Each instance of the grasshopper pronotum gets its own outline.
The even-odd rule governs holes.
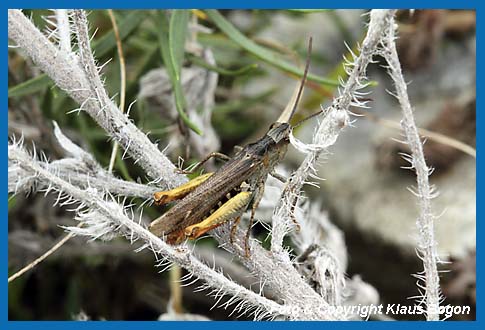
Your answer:
[[[245,210],[251,206],[251,215],[246,236],[245,246],[246,256],[249,256],[248,241],[256,210],[263,195],[265,182],[269,174],[274,175],[274,168],[285,156],[292,128],[289,123],[295,112],[303,91],[309,65],[309,55],[311,51],[312,40],[310,37],[307,59],[303,77],[298,89],[293,107],[287,108],[276,122],[271,125],[267,133],[257,141],[242,148],[233,158],[217,153],[213,153],[200,162],[196,168],[212,157],[222,158],[228,161],[216,172],[202,175],[177,188],[167,191],[161,191],[154,194],[155,204],[162,205],[172,201],[179,200],[171,209],[150,224],[149,228],[151,232],[158,236],[163,236],[169,244],[178,244],[187,239],[196,239],[208,231],[229,221],[234,220],[231,232],[231,242],[238,223]]]

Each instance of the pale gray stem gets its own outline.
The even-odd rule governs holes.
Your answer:
[[[161,190],[157,187],[153,187],[133,182],[121,180],[114,177],[105,171],[102,173],[84,173],[74,169],[72,159],[64,159],[48,163],[39,161],[39,165],[44,167],[48,171],[66,181],[78,187],[85,189],[91,187],[101,191],[105,191],[111,194],[130,197],[137,197],[145,199],[150,199],[156,191]],[[37,176],[35,172],[29,172],[15,165],[10,165],[8,171],[8,193],[12,193],[17,194],[23,192],[29,192],[35,188],[36,191],[44,189],[50,184],[42,180]],[[81,165],[76,160],[76,166]]]
[[[440,294],[439,277],[437,267],[438,260],[437,245],[434,236],[434,216],[431,209],[431,200],[435,195],[435,190],[429,183],[429,177],[430,169],[426,163],[423,150],[423,145],[414,118],[412,109],[407,91],[407,85],[403,76],[395,42],[395,28],[394,20],[391,19],[386,32],[387,32],[382,53],[388,64],[388,72],[394,83],[396,90],[396,96],[401,106],[403,117],[401,125],[411,152],[411,157],[409,160],[413,169],[415,170],[417,179],[417,191],[413,193],[419,198],[420,213],[416,222],[419,234],[418,245],[418,250],[423,261],[424,271],[424,275],[417,277],[425,282],[425,296],[428,321],[435,321],[439,320],[439,315],[438,311],[440,300]]]
[[[87,18],[85,12],[82,10],[73,10],[73,22],[76,31],[77,41],[79,48],[78,52],[79,54],[80,64],[83,69],[88,82],[88,87],[97,100],[100,110],[100,116],[105,116],[109,114],[103,110],[109,107],[112,103],[104,87],[91,49]]]
[[[94,188],[100,191],[105,191],[111,194],[123,196],[138,197],[146,199],[152,198],[154,192],[160,190],[160,188],[122,180],[116,178],[110,173],[103,169],[99,163],[88,153],[65,136],[54,120],[54,134],[58,142],[68,157],[50,162],[38,160],[39,165],[51,173],[76,186],[82,188]],[[35,172],[29,172],[14,163],[9,162],[8,171],[8,192],[16,194],[22,192],[38,191],[48,187],[50,183],[42,180],[37,176]]]
[[[107,96],[94,63],[90,47],[89,40],[86,35],[88,27],[82,27],[83,15],[77,14],[76,27],[79,39],[80,57],[73,53],[66,52],[58,48],[47,39],[20,10],[8,10],[8,36],[13,41],[31,58],[33,62],[53,80],[58,87],[65,91],[81,106],[80,110],[86,111],[107,133],[111,137],[117,141],[127,152],[145,171],[148,176],[156,181],[161,180],[165,187],[173,187],[186,182],[186,177],[174,173],[175,166],[161,153],[157,146],[150,141],[145,134],[138,129],[117,107]]]

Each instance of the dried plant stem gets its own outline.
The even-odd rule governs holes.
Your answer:
[[[183,312],[182,296],[181,277],[182,269],[177,265],[173,265],[170,269],[170,288],[171,296],[170,296],[172,308],[175,313],[182,314]]]
[[[120,37],[118,27],[114,16],[113,11],[114,10],[108,9],[108,13],[112,24],[115,36],[117,48],[120,64],[120,85],[121,83],[120,90],[120,109],[123,113],[125,108],[126,86],[126,74],[125,61]],[[116,159],[118,148],[118,144],[115,140],[113,147],[108,168],[108,172],[112,172]]]
[[[423,148],[418,129],[415,122],[412,109],[407,92],[407,86],[402,73],[401,66],[395,44],[395,31],[394,18],[391,21],[386,32],[386,38],[383,44],[384,48],[382,53],[388,64],[388,71],[395,85],[396,91],[396,96],[401,106],[403,117],[401,124],[403,130],[405,134],[406,140],[411,150],[411,156],[408,160],[416,173],[417,179],[417,189],[414,193],[418,198],[419,201],[420,213],[416,222],[419,233],[418,244],[418,252],[423,261],[424,273],[417,276],[419,280],[423,280],[425,287],[425,291],[424,295],[427,311],[427,320],[432,321],[439,320],[439,311],[440,294],[439,279],[437,265],[438,261],[437,246],[434,236],[434,216],[431,209],[431,200],[435,194],[434,189],[429,183],[429,176],[430,170],[426,163],[424,155]]]
[[[51,255],[61,247],[68,241],[73,237],[75,236],[74,232],[71,232],[67,234],[58,242],[47,251],[38,258],[33,261],[12,275],[8,278],[8,283],[12,282],[13,281],[21,276],[28,271],[32,269]],[[77,227],[81,227],[83,223],[79,223]]]
[[[473,147],[456,139],[450,137],[443,134],[432,131],[422,128],[417,128],[419,134],[441,144],[454,148],[476,159],[476,149]]]
[[[422,128],[417,127],[419,135],[427,138],[438,143],[451,147],[464,153],[476,159],[476,149],[470,145],[467,144],[456,139],[437,132]],[[354,111],[363,114],[367,118],[377,123],[390,128],[396,129],[400,129],[402,128],[401,124],[395,121],[383,118],[381,118],[370,112],[365,111],[361,110]]]

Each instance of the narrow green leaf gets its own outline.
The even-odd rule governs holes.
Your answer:
[[[168,73],[169,77],[175,76],[174,68],[172,64],[169,48],[169,24],[166,12],[161,10],[158,16],[158,25],[159,29],[158,34],[160,52],[166,69]]]
[[[173,10],[171,16],[170,20],[169,33],[169,47],[172,65],[173,65],[176,79],[181,80],[180,75],[184,57],[185,49],[185,42],[188,28],[189,16],[189,10]]]
[[[10,210],[15,207],[16,203],[16,195],[14,194],[8,194],[8,210]]]
[[[223,104],[216,105],[213,109],[213,113],[219,115],[223,114],[225,115],[252,107],[259,104],[260,105],[263,103],[267,102],[268,98],[276,92],[277,88],[273,88],[268,90],[254,96],[232,100]]]
[[[12,87],[8,88],[8,97],[19,97],[35,93],[43,90],[51,86],[53,82],[46,74],[42,74],[38,76],[21,83]]]
[[[170,28],[168,19],[165,11],[160,11],[157,17],[158,21],[158,36],[161,55],[171,82],[175,99],[175,105],[180,117],[185,124],[196,133],[200,135],[202,134],[201,130],[193,123],[190,120],[184,110],[186,105],[186,103],[180,79],[177,79],[176,69],[172,60],[171,52],[169,48],[170,42],[169,38],[170,34]]]
[[[216,72],[222,75],[231,76],[236,76],[243,75],[259,67],[257,64],[250,64],[240,68],[236,70],[230,70],[211,65],[199,57],[191,55],[188,56],[189,61],[195,64],[208,70]]]
[[[264,61],[282,70],[299,76],[303,76],[303,70],[296,67],[281,59],[278,55],[267,49],[257,44],[245,36],[228,21],[216,10],[205,10],[205,12],[215,25],[231,39],[247,51]],[[337,86],[339,85],[338,81],[322,78],[312,74],[308,74],[308,80],[331,86]]]
[[[122,158],[122,153],[118,152],[116,155],[115,167],[116,169],[126,181],[135,181],[130,175],[127,167],[125,162]]]

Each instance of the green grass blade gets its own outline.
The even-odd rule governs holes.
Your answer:
[[[225,103],[214,106],[213,113],[217,115],[222,115],[220,114],[226,115],[231,113],[236,112],[253,107],[253,106],[258,105],[265,104],[270,96],[271,96],[277,91],[276,87],[268,90],[251,97],[241,98],[229,101]]]
[[[173,65],[176,79],[179,80],[181,79],[180,75],[183,62],[184,58],[185,48],[185,42],[187,33],[190,14],[188,10],[173,10],[172,14],[170,18],[169,35],[169,47],[172,65]]]
[[[215,25],[231,39],[247,51],[264,61],[282,70],[299,76],[303,76],[303,70],[296,67],[281,59],[278,55],[267,49],[257,44],[245,36],[228,21],[216,10],[205,10],[205,12]],[[308,80],[330,86],[337,86],[339,85],[338,81],[322,78],[312,74],[308,74]]]
[[[200,135],[202,134],[201,130],[193,123],[190,120],[184,110],[186,105],[186,103],[182,88],[181,80],[177,79],[176,68],[176,64],[174,65],[170,49],[170,25],[165,11],[160,11],[157,17],[158,23],[158,36],[161,55],[166,69],[172,84],[176,108],[182,121],[191,129],[195,132]]]
[[[243,75],[253,70],[258,68],[258,64],[251,64],[247,65],[235,70],[230,70],[218,67],[210,64],[205,61],[199,57],[191,55],[189,55],[188,58],[189,61],[196,65],[206,69],[212,71],[216,72],[222,75],[231,76],[238,76]]]
[[[130,175],[127,167],[125,162],[122,158],[122,153],[118,152],[116,155],[115,167],[116,169],[126,181],[135,181]]]
[[[15,207],[16,203],[16,195],[14,194],[8,194],[8,210],[10,210]]]
[[[12,87],[8,89],[8,97],[19,97],[31,94],[42,91],[46,88],[50,87],[53,83],[51,79],[45,74],[42,74],[38,76],[21,83]]]

